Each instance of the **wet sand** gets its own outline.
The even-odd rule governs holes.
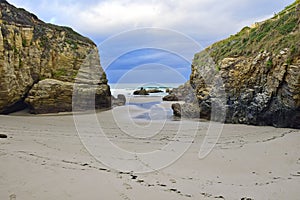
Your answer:
[[[79,200],[84,199],[186,199],[241,199],[247,197],[253,199],[297,199],[300,195],[300,130],[225,124],[223,128],[219,139],[213,149],[206,157],[199,159],[199,152],[210,125],[209,122],[192,120],[174,120],[168,103],[155,105],[150,103],[160,101],[156,97],[138,98],[130,99],[129,105],[93,114],[83,114],[75,117],[76,127],[73,116],[69,114],[36,116],[30,115],[20,116],[14,115],[0,116],[0,134],[6,134],[8,138],[0,138],[0,199],[44,200],[61,199]],[[99,126],[106,139],[119,148],[132,153],[152,153],[162,149],[170,157],[181,152],[180,147],[188,143],[192,144],[175,162],[160,166],[169,157],[163,157],[151,165],[150,159],[148,165],[138,159],[126,162],[127,157],[110,153],[110,147],[96,142],[104,136],[94,135]],[[179,149],[163,148],[172,142],[176,143]],[[94,148],[99,148],[99,155],[92,155]],[[134,164],[141,162],[141,168],[130,171],[135,168]],[[96,116],[98,123],[94,124],[92,118]],[[146,173],[139,173],[144,169],[151,171]],[[144,108],[153,108],[149,112]],[[81,120],[79,128],[77,120]],[[114,164],[120,168],[115,169]]]

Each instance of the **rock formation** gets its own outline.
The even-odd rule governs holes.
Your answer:
[[[112,98],[112,105],[115,106],[122,106],[126,104],[126,99],[125,95],[121,94],[118,94],[116,99],[113,95]]]
[[[153,89],[148,89],[147,92],[150,93],[163,93],[163,91],[159,89],[155,88]]]
[[[194,90],[196,104],[199,108],[200,117],[210,118],[208,114],[212,112],[222,115],[221,112],[224,111],[224,120],[228,123],[239,123],[257,125],[270,125],[278,127],[287,127],[300,128],[300,48],[299,44],[300,38],[300,4],[298,0],[296,2],[272,18],[261,23],[252,28],[246,27],[240,32],[234,35],[229,38],[214,44],[198,54],[196,54],[192,65],[192,72],[190,78],[190,83]],[[217,100],[224,99],[224,105]],[[178,105],[176,106],[176,113],[178,113]],[[212,120],[219,121],[214,116]],[[219,91],[223,89],[224,93]]]
[[[142,87],[141,89],[140,87],[140,89],[133,92],[133,95],[149,95],[149,92],[148,94],[147,90]]]
[[[133,95],[148,95],[152,93],[163,93],[163,91],[159,89],[155,88],[151,89],[144,89],[143,87],[141,88],[140,89],[133,92]]]
[[[72,111],[72,104],[73,84],[78,82],[82,87],[91,88],[95,94],[95,108],[110,107],[110,90],[107,84],[106,76],[101,67],[97,49],[95,44],[90,40],[73,31],[71,28],[58,26],[45,23],[40,20],[33,14],[29,13],[23,9],[19,9],[9,4],[5,0],[1,0],[0,3],[0,99],[0,113],[9,113],[23,108],[29,106],[31,113],[42,113],[68,111]],[[82,101],[83,107],[85,103]]]
[[[177,96],[176,95],[172,93],[172,94],[167,95],[163,97],[163,101],[178,101],[179,100]]]
[[[191,103],[192,102],[195,100],[194,90],[189,83],[188,81],[187,83],[186,83],[182,85],[177,88],[175,88],[171,90],[169,90],[169,95],[163,97],[163,101],[183,101]]]

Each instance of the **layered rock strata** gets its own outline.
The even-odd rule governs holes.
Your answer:
[[[106,76],[101,67],[98,52],[95,44],[89,39],[80,35],[68,27],[63,27],[45,23],[38,19],[35,15],[28,12],[23,9],[16,8],[5,1],[1,0],[0,3],[0,101],[0,113],[9,113],[23,108],[29,106],[31,113],[42,113],[68,111],[72,111],[72,104],[73,84],[78,83],[86,88],[90,88],[95,95],[96,102],[94,103],[97,108],[110,107],[110,90],[107,84]],[[97,77],[93,77],[96,72]],[[82,106],[86,103],[82,101]],[[89,71],[85,70],[92,69]]]

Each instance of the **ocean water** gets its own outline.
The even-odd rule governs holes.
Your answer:
[[[162,97],[167,95],[168,94],[166,91],[167,89],[171,89],[176,88],[184,83],[149,83],[145,84],[141,83],[116,83],[112,84],[108,84],[110,85],[112,95],[116,97],[118,94],[122,94],[126,96],[126,97],[130,97],[134,96],[133,93],[133,92],[142,88],[142,87],[147,90],[152,89],[158,89],[164,92],[159,93],[150,93],[149,96],[160,96]]]
[[[152,83],[143,84],[143,83],[139,84],[135,84],[129,83],[131,84],[109,84],[111,88],[111,92],[113,96],[117,97],[118,94],[124,94],[127,100],[126,104],[128,107],[128,113],[131,113],[131,108],[136,108],[140,109],[140,113],[137,115],[133,114],[133,113],[128,116],[130,118],[134,121],[137,120],[155,121],[159,121],[163,122],[167,120],[173,120],[173,113],[170,105],[166,105],[167,103],[162,103],[162,97],[168,94],[165,90],[176,88],[184,83],[168,83],[164,84]],[[160,93],[151,93],[145,96],[133,95],[133,92],[141,89],[142,86],[145,90],[156,89],[163,91]]]

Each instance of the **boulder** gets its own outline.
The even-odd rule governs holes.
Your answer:
[[[125,95],[121,94],[118,94],[117,98],[116,99],[113,95],[112,98],[112,105],[117,106],[122,106],[126,104],[126,99]]]
[[[163,101],[178,101],[179,100],[177,96],[174,94],[170,94],[168,95],[164,97],[163,96]]]
[[[46,79],[36,83],[30,91],[25,101],[29,106],[30,112],[36,114],[51,113],[71,111],[73,106],[76,110],[73,111],[85,110],[98,109],[103,108],[110,107],[110,103],[109,94],[106,93],[109,89],[108,86],[102,85],[101,87],[97,85],[77,84],[66,82],[61,81],[53,79]]]
[[[7,135],[5,134],[0,134],[0,138],[4,138],[3,139],[7,138]]]
[[[174,116],[188,118],[199,118],[200,116],[201,111],[198,105],[197,104],[187,103],[181,104],[177,103],[173,103],[175,104],[172,104],[172,108]]]
[[[182,114],[181,109],[181,105],[178,103],[174,103],[176,104],[172,104],[172,106],[171,106],[173,111],[173,115],[177,117],[181,117]]]
[[[200,118],[200,115],[201,111],[199,105],[191,103],[186,103],[181,106],[182,114],[182,116],[188,118]]]
[[[186,83],[182,85],[177,88],[173,88],[172,90],[169,90],[169,95],[166,96],[166,99],[170,98],[170,100],[164,100],[167,101],[184,101],[190,103],[194,102],[195,100],[195,91],[191,86],[189,82]],[[174,95],[177,97],[173,100],[171,100]],[[168,96],[171,95],[173,96]]]

